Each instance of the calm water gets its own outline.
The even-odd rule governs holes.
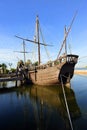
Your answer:
[[[45,87],[31,86],[23,86],[20,88],[11,88],[11,87],[15,84],[11,82],[8,84],[4,83],[4,86],[4,90],[0,90],[0,130],[6,129],[7,130],[25,130],[23,129],[32,130],[54,130],[52,129],[59,130],[69,130],[71,129],[70,126],[66,110],[64,100],[62,91],[61,86],[55,86],[49,87],[43,86]],[[67,96],[67,100],[71,117],[72,122],[74,130],[86,130],[87,128],[87,76],[77,76],[75,75],[72,80],[71,83],[71,89],[67,89],[66,87],[65,91]],[[10,87],[10,88],[11,89],[7,90],[5,89],[6,87]],[[0,88],[2,88],[3,84],[0,84]]]

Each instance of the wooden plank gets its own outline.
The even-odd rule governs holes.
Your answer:
[[[5,78],[0,78],[0,82],[4,82],[11,81],[23,80],[23,77],[3,77]]]

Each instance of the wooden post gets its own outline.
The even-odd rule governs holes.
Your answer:
[[[17,79],[16,82],[15,87],[17,87]]]

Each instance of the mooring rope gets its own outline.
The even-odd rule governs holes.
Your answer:
[[[61,78],[61,83],[63,92],[64,98],[65,103],[68,116],[71,128],[71,130],[73,130],[73,127],[70,114],[68,105],[65,93],[64,87],[62,79],[62,76],[60,76]]]

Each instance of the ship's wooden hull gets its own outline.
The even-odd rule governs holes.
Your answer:
[[[37,69],[35,73],[35,69],[34,71],[30,71],[29,74],[29,79],[33,80],[32,81],[32,83],[40,85],[47,85],[54,84],[58,83],[58,75],[60,71],[57,67],[58,66],[53,66],[55,67],[49,67],[45,69]]]
[[[62,64],[52,66],[42,69],[35,69],[31,71],[29,71],[29,78],[33,84],[42,85],[52,85],[61,83],[61,76],[62,78],[64,83],[68,82],[68,78],[70,78],[71,79],[73,75],[74,71],[74,65],[76,64],[60,63]]]

